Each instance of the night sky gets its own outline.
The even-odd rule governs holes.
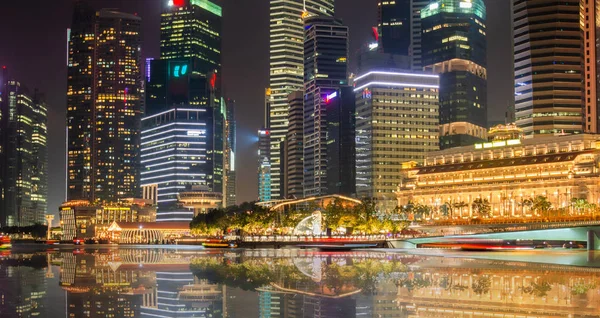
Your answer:
[[[39,0],[17,1],[0,0],[0,65],[6,65],[9,70],[9,75],[31,89],[38,88],[45,93],[49,108],[49,193],[48,212],[56,212],[65,195],[66,49],[66,30],[70,25],[73,4],[75,0]],[[264,116],[264,90],[268,85],[269,0],[223,0],[223,39],[222,56],[224,96],[236,99],[238,131],[237,136],[238,202],[254,200],[257,196],[257,170],[256,131],[262,125]],[[488,121],[503,121],[506,106],[513,101],[512,50],[510,0],[486,0],[488,15]],[[159,57],[159,35],[160,13],[167,0],[87,0],[96,8],[116,8],[125,12],[136,13],[143,18],[143,41],[142,48],[144,57]],[[350,62],[359,47],[371,38],[370,27],[376,25],[377,6],[375,0],[336,0],[336,15],[350,27]]]

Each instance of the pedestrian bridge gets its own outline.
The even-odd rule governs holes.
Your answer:
[[[592,226],[579,226],[559,228],[513,231],[497,233],[485,233],[462,235],[435,236],[415,238],[410,238],[403,240],[390,240],[389,243],[393,248],[416,248],[418,244],[433,243],[439,243],[455,241],[460,239],[505,240],[528,240],[543,241],[547,240],[558,241],[572,241],[587,242],[588,250],[600,250],[600,225]]]

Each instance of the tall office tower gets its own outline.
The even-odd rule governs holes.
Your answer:
[[[429,4],[430,0],[410,0],[410,10],[411,14],[410,23],[411,28],[410,35],[410,45],[409,54],[411,58],[411,66],[412,70],[419,71],[423,71],[422,58],[422,53],[421,38],[422,34],[421,19],[421,10]]]
[[[581,7],[583,15],[584,47],[584,62],[585,70],[584,81],[585,85],[584,94],[584,131],[591,133],[600,133],[600,85],[597,84],[600,79],[600,30],[600,1],[592,0],[584,0]]]
[[[270,131],[267,129],[259,129],[258,132],[258,201],[262,202],[266,201],[270,201],[272,199],[271,186],[271,174],[270,151]]]
[[[32,92],[15,80],[7,80],[2,83],[0,110],[0,141],[2,152],[0,159],[0,178],[3,184],[2,203],[0,207],[0,226],[25,226],[43,222],[47,207],[47,107],[41,94],[36,91]]]
[[[150,62],[148,82],[146,88],[146,116],[142,122],[142,187],[150,189],[157,188],[157,200],[158,204],[157,221],[178,221],[191,220],[194,211],[177,207],[178,192],[189,191],[195,186],[201,186],[208,191],[221,193],[225,191],[223,182],[224,172],[225,123],[226,113],[225,104],[220,92],[220,57],[222,12],[221,7],[207,0],[172,1],[161,15],[161,58]]]
[[[385,0],[377,0],[378,10],[378,21],[379,43],[379,52],[402,55],[409,55],[411,24],[410,26],[411,16],[410,8],[412,0],[397,0],[393,1]]]
[[[236,139],[236,131],[235,108],[235,100],[231,99],[226,99],[225,104],[226,113],[225,126],[225,133],[224,164],[225,168],[224,177],[224,207],[231,206],[236,204],[236,173],[235,169]]]
[[[356,99],[356,189],[359,198],[373,198],[384,204],[391,203],[391,210],[397,205],[395,192],[402,179],[401,171],[405,163],[413,161],[422,164],[428,151],[439,150],[439,137],[438,76],[429,74],[374,70],[361,74],[354,79]]]
[[[304,195],[308,196],[339,193],[348,195],[354,193],[354,183],[353,179],[347,182],[346,178],[353,177],[353,165],[341,175],[336,171],[343,165],[345,160],[353,160],[354,146],[353,142],[354,128],[354,95],[347,85],[348,27],[343,25],[341,20],[326,16],[314,16],[305,19],[304,62],[304,122],[303,126],[304,150]],[[347,138],[351,138],[352,143],[347,143]]]
[[[282,194],[283,181],[280,167],[281,153],[280,148],[285,138],[287,131],[288,110],[287,97],[291,92],[303,89],[303,47],[304,29],[302,18],[311,15],[320,15],[333,16],[334,10],[334,0],[270,0],[270,93],[269,121],[267,127],[271,133],[271,144],[270,155],[272,179],[272,198],[279,198]]]
[[[287,170],[285,174],[285,189],[284,198],[303,198],[303,109],[303,91],[296,91],[288,95],[289,112],[288,119],[288,128],[286,138],[286,145],[287,161],[285,165]]]
[[[138,194],[139,168],[139,136],[141,115],[141,61],[140,40],[141,18],[135,15],[104,9],[97,12],[79,0],[75,5],[69,41],[67,92],[68,161],[67,200],[77,199],[115,201],[120,198],[133,197]]]
[[[440,76],[439,100],[440,124],[440,148],[442,149],[473,144],[480,141],[486,140],[487,128],[487,99],[486,42],[486,8],[482,0],[441,0],[432,2],[421,11],[422,39],[422,62],[425,70]]]
[[[586,84],[598,79],[585,80],[586,85],[583,89],[585,67],[596,67],[597,60],[592,60],[588,63],[584,63],[583,56],[589,50],[593,50],[597,46],[584,47],[583,35],[580,18],[580,0],[567,0],[556,3],[540,0],[513,1],[514,59],[515,85],[515,109],[517,126],[522,129],[526,138],[547,134],[568,133],[581,133],[584,127],[587,131],[587,122],[583,125],[584,115],[582,105],[589,106],[591,115],[592,87]],[[589,118],[590,130],[593,118]],[[586,102],[581,102],[585,94]],[[551,45],[547,44],[550,38]],[[590,98],[589,104],[586,98]],[[589,88],[590,94],[586,93]]]

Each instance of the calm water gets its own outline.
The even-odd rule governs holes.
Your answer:
[[[451,258],[380,252],[323,253],[315,251],[286,249],[274,250],[237,250],[114,249],[96,250],[89,249],[7,254],[0,256],[0,317],[316,317],[600,317],[600,268],[478,259],[459,254]],[[565,260],[565,253],[558,252],[550,255]]]

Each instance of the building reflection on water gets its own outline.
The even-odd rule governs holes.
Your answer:
[[[303,318],[308,317],[468,317],[492,316],[511,317],[600,317],[600,268],[471,259],[431,257],[376,252],[325,253],[298,249],[223,251],[216,250],[194,251],[167,249],[108,249],[98,250],[55,251],[47,253],[0,255],[0,317],[86,317],[265,317]],[[55,303],[50,300],[54,290],[64,293],[64,303]]]

